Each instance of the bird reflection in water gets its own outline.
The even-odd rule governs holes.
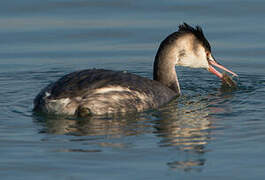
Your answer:
[[[118,138],[126,136],[131,136],[139,134],[146,133],[146,128],[152,125],[143,123],[147,117],[135,114],[127,114],[125,118],[125,116],[96,116],[85,118],[80,118],[78,119],[74,118],[54,116],[50,116],[45,119],[45,133],[58,134],[72,135],[77,136],[104,136],[110,138]]]
[[[84,136],[87,142],[89,138],[99,146],[101,147],[126,148],[133,146],[132,142],[127,142],[121,139],[127,136],[134,136],[142,134],[155,134],[159,141],[158,146],[162,148],[169,148],[173,156],[170,161],[166,163],[170,169],[180,169],[184,171],[191,171],[189,170],[201,171],[206,161],[204,155],[208,150],[206,146],[211,139],[211,130],[215,128],[211,123],[213,120],[210,115],[212,113],[216,113],[216,111],[226,111],[218,106],[218,109],[209,107],[214,104],[214,100],[218,105],[220,102],[215,94],[212,98],[209,94],[208,96],[188,97],[183,96],[176,101],[174,101],[168,105],[156,111],[141,113],[128,114],[125,116],[110,116],[112,117],[95,116],[85,119],[81,119],[57,117],[45,117],[45,121],[43,121],[45,129],[43,130],[45,133],[62,134],[77,136]],[[37,115],[35,120],[39,122],[41,117]]]
[[[180,169],[186,171],[194,170],[201,171],[204,164],[206,160],[203,157],[205,152],[207,152],[206,146],[211,139],[210,132],[212,128],[211,121],[209,116],[208,101],[200,98],[195,98],[191,101],[183,101],[182,107],[174,110],[175,103],[172,104],[164,110],[162,108],[160,115],[160,120],[156,121],[154,126],[156,135],[161,138],[159,145],[162,147],[173,147],[177,149],[175,156],[173,161],[166,163],[172,169]]]

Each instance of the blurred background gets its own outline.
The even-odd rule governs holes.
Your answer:
[[[169,0],[159,1],[143,0],[138,2],[130,0],[45,0],[13,0],[0,2],[0,151],[1,155],[0,174],[4,179],[84,179],[90,178],[103,179],[163,179],[187,178],[192,179],[261,179],[265,177],[265,163],[263,159],[265,148],[264,120],[265,64],[264,60],[265,32],[264,14],[265,10],[265,2],[261,0],[227,1],[193,0],[187,1],[181,0],[173,2]],[[72,118],[35,115],[32,111],[32,103],[34,98],[41,89],[65,74],[73,71],[90,68],[101,68],[126,71],[150,78],[152,78],[152,63],[160,42],[169,34],[177,30],[179,24],[185,22],[192,25],[200,25],[212,47],[213,54],[220,63],[239,74],[238,90],[224,93],[220,88],[221,82],[205,70],[176,67],[182,90],[183,96],[163,108],[136,114],[129,114],[124,117],[95,117],[83,120]]]

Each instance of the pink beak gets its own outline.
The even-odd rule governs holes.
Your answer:
[[[222,73],[218,72],[213,66],[215,66],[227,72],[232,74],[234,76],[238,76],[237,74],[229,70],[223,66],[219,64],[215,61],[210,59],[208,62],[209,62],[209,66],[208,70],[214,74],[218,77],[222,79],[223,77]]]

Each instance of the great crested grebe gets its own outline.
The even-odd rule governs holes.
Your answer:
[[[180,88],[175,68],[175,66],[182,66],[194,68],[204,68],[216,75],[222,79],[223,75],[212,66],[215,66],[236,76],[236,74],[217,63],[211,54],[211,47],[204,35],[202,30],[198,25],[194,28],[183,22],[179,27],[178,31],[171,34],[162,41],[155,57],[153,69],[153,80],[133,74],[120,71],[115,71],[100,69],[91,69],[74,72],[64,76],[57,81],[49,85],[40,92],[36,97],[34,101],[34,110],[37,111],[51,114],[85,116],[96,114],[96,115],[125,112],[142,111],[147,109],[156,108],[168,102],[174,98],[180,95]]]

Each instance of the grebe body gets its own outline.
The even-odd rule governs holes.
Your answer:
[[[156,54],[153,69],[153,80],[129,73],[99,69],[91,69],[74,72],[64,76],[57,81],[49,85],[40,92],[36,97],[34,101],[34,110],[37,111],[52,114],[86,116],[95,114],[98,115],[113,113],[139,111],[160,107],[181,94],[180,87],[175,69],[175,66],[182,66],[194,68],[202,68],[206,69],[222,79],[223,75],[212,66],[220,68],[236,76],[237,75],[216,62],[211,53],[211,48],[199,25],[194,28],[185,23],[180,25],[178,30],[165,38],[161,43]]]
[[[124,112],[141,111],[152,108],[156,108],[168,102],[178,95],[171,89],[163,85],[159,82],[133,74],[125,72],[100,69],[89,69],[87,70],[77,71],[64,76],[54,83],[52,83],[42,90],[35,99],[35,109],[44,112],[51,114],[57,114],[72,115],[85,116],[91,114],[95,114],[99,115],[104,114]]]

